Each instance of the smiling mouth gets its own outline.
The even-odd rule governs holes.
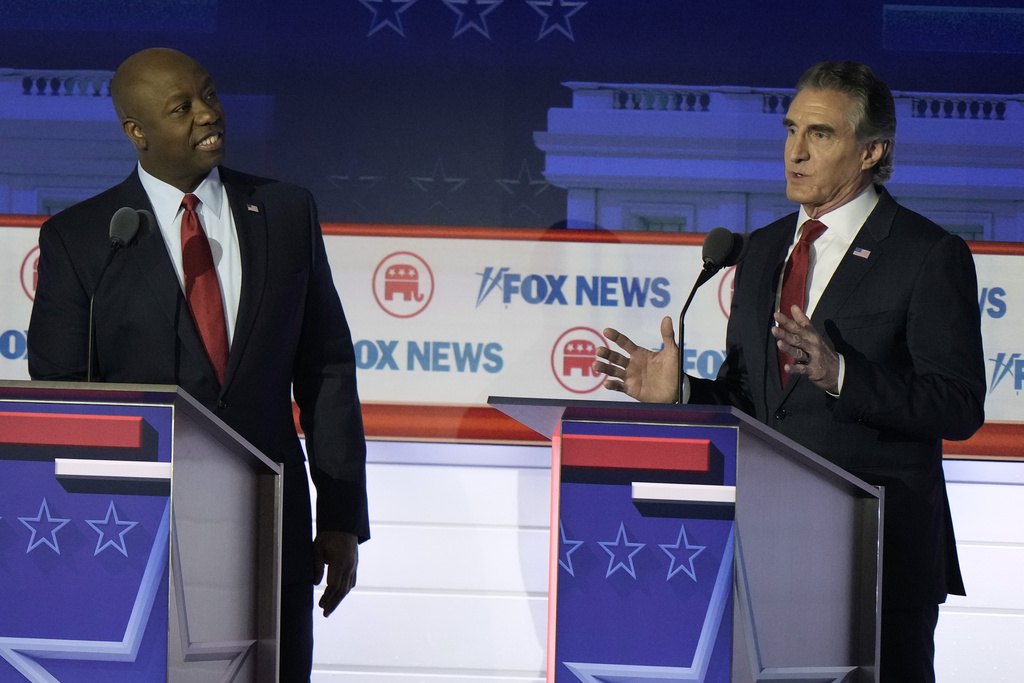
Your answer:
[[[211,151],[219,148],[223,139],[223,135],[222,131],[217,133],[213,133],[203,138],[196,146],[197,149],[204,151]]]

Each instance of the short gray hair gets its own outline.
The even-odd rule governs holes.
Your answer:
[[[882,157],[872,169],[874,182],[881,184],[890,179],[893,169],[896,122],[894,101],[889,87],[866,65],[850,61],[835,62],[825,61],[813,66],[802,75],[796,85],[797,93],[806,88],[841,92],[850,96],[854,103],[854,118],[851,122],[858,143],[865,144],[878,141],[884,145]]]

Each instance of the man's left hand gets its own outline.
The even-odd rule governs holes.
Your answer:
[[[327,583],[319,603],[325,617],[331,614],[356,583],[356,573],[358,562],[358,540],[356,536],[346,532],[329,531],[318,533],[314,541],[314,583],[319,584],[324,576],[326,564]]]
[[[777,325],[771,330],[779,349],[794,359],[795,364],[786,364],[784,369],[790,375],[803,375],[820,388],[834,395],[838,394],[840,363],[839,357],[828,341],[822,337],[812,325],[810,320],[799,307],[794,305],[791,309],[792,319],[780,312],[774,314]]]

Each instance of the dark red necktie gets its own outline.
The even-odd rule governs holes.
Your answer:
[[[184,209],[181,222],[182,257],[185,292],[193,318],[199,331],[206,351],[216,371],[218,380],[223,383],[228,357],[228,344],[224,311],[218,279],[209,242],[195,210],[201,201],[194,194],[186,194],[182,202]]]
[[[790,255],[785,267],[779,310],[788,317],[792,318],[791,309],[794,304],[806,313],[807,282],[809,267],[811,244],[828,228],[821,221],[811,219],[804,223],[802,235]],[[794,364],[794,359],[778,350],[780,375],[784,386],[788,378],[788,373],[784,369],[785,364]]]

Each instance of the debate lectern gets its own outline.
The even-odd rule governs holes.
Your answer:
[[[881,492],[731,407],[489,397],[489,404],[553,441],[547,681],[557,683],[706,681],[711,682],[793,681],[823,683],[877,682],[883,501]]]
[[[278,659],[282,470],[179,388],[154,385],[0,382],[0,680],[68,683],[106,681],[278,681]]]

